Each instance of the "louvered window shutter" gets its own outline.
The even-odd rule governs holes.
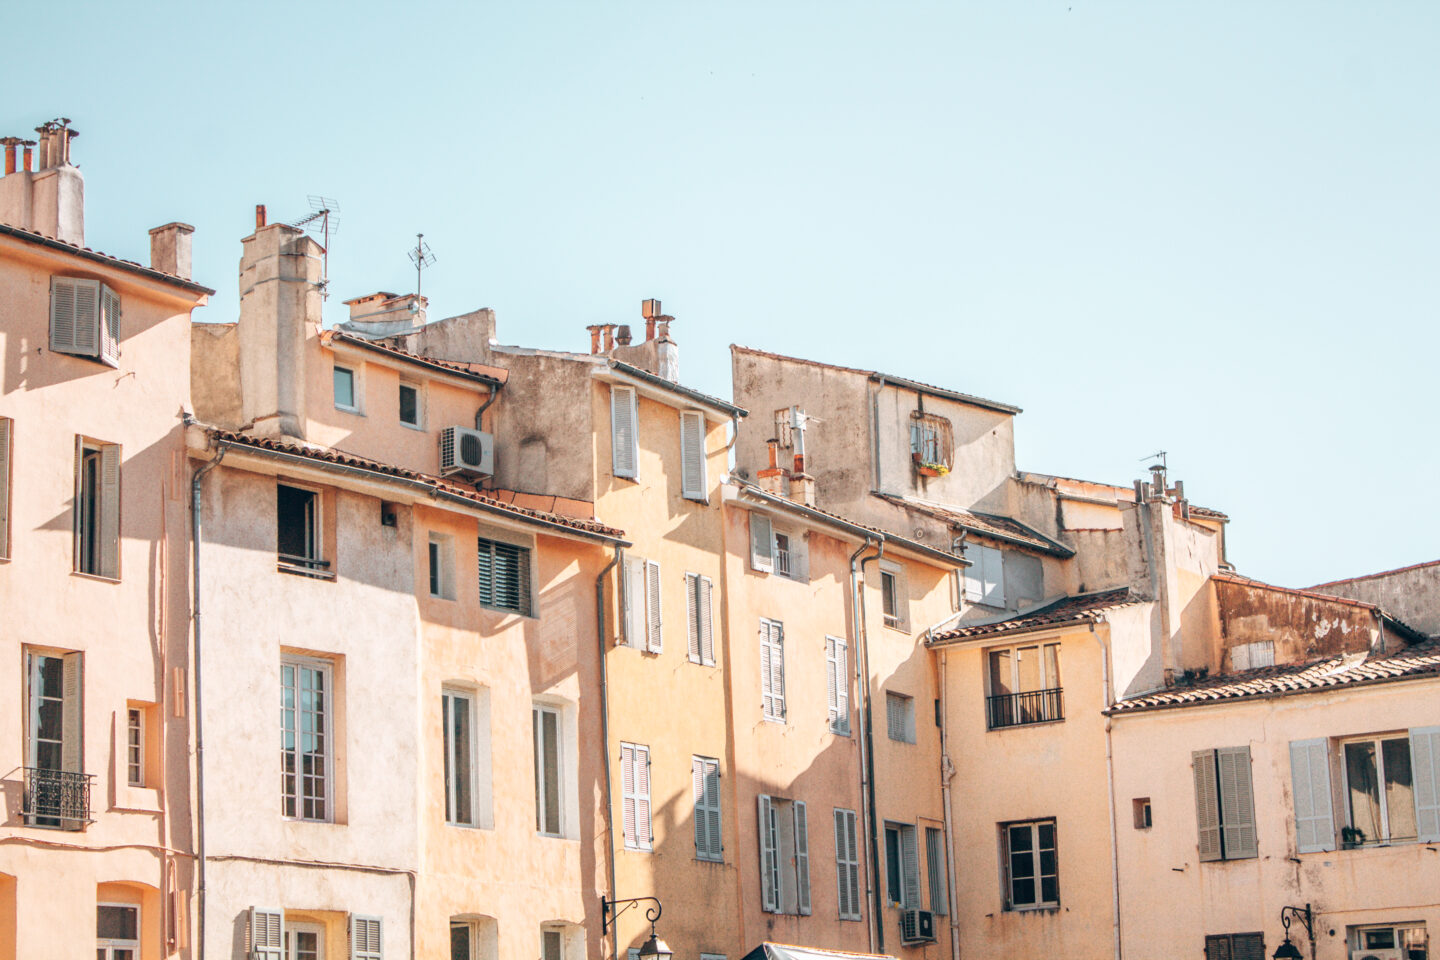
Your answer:
[[[930,903],[930,910],[937,915],[946,915],[948,911],[948,901],[945,871],[945,855],[942,830],[935,828],[925,827],[927,871]]]
[[[832,716],[831,727],[834,732],[846,734],[850,733],[849,712],[849,689],[848,644],[843,638],[828,638],[833,650],[834,689],[832,699]]]
[[[717,861],[723,859],[723,839],[721,822],[720,773],[718,760],[710,760],[705,771],[705,785],[706,815],[709,822],[708,831],[711,858]]]
[[[1229,935],[1206,936],[1206,960],[1232,960]]]
[[[101,576],[118,579],[120,575],[120,521],[121,447],[117,444],[105,444],[100,449],[100,487],[98,499],[99,504],[96,528],[99,541],[100,566],[98,571]]]
[[[903,906],[908,909],[917,909],[920,905],[917,838],[915,826],[907,826],[901,829],[902,879],[904,902]]]
[[[1263,933],[1250,933],[1248,934],[1236,934],[1231,936],[1231,960],[1267,960],[1264,946]]]
[[[646,641],[645,562],[642,558],[627,558],[625,562],[625,583],[623,593],[625,626],[624,644],[643,650]]]
[[[1254,817],[1253,792],[1251,778],[1251,761],[1248,747],[1218,748],[1217,755],[1221,804],[1221,822],[1224,840],[1224,859],[1252,858],[1259,855]]]
[[[828,717],[832,731],[837,728],[838,719],[840,715],[838,707],[838,691],[840,680],[838,666],[836,660],[836,648],[837,642],[834,638],[826,637],[826,669],[827,703]]]
[[[647,561],[646,566],[647,632],[647,644],[650,652],[658,653],[662,652],[663,640],[661,612],[661,584],[660,565],[654,561]]]
[[[904,701],[894,694],[886,694],[888,736],[890,740],[905,741]]]
[[[706,764],[704,758],[692,757],[692,778],[695,845],[697,859],[707,859],[710,848],[709,831],[709,823],[707,818],[705,781],[706,775]]]
[[[10,480],[11,438],[12,421],[7,418],[0,418],[0,557],[9,557]]]
[[[681,422],[682,486],[684,498],[702,500],[706,498],[706,466],[704,446],[704,421],[703,414],[697,411],[683,411],[680,416]]]
[[[648,747],[635,745],[633,755],[636,801],[635,824],[637,846],[647,851],[652,849],[652,826],[650,788],[650,756]]]
[[[848,849],[845,811],[836,807],[833,812],[834,824],[834,840],[835,860],[837,868],[837,892],[839,916],[843,919],[849,917],[851,913],[850,895],[848,872]]]
[[[707,665],[715,665],[713,637],[712,582],[708,577],[699,577],[698,588],[701,662]]]
[[[383,960],[383,935],[381,918],[352,915],[350,925],[350,960]]]
[[[794,827],[795,865],[797,888],[797,907],[799,915],[810,915],[812,911],[810,881],[808,843],[808,816],[805,802],[796,800],[793,804]]]
[[[1222,859],[1220,832],[1219,803],[1216,775],[1215,750],[1205,750],[1192,752],[1192,768],[1195,792],[1199,858],[1202,862]]]
[[[762,689],[764,696],[765,716],[772,719],[785,720],[784,646],[782,625],[772,621],[762,621],[761,628],[762,650]]]
[[[760,641],[760,662],[763,717],[772,718],[777,716],[777,708],[772,685],[773,676],[771,664],[773,649],[770,641],[769,624],[761,620],[759,633]]]
[[[1418,838],[1421,843],[1440,842],[1440,726],[1410,729],[1409,735]]]
[[[850,866],[850,902],[852,909],[852,917],[857,920],[861,919],[862,913],[860,885],[860,867],[857,814],[853,811],[846,811],[848,851],[848,858]]]
[[[702,651],[700,634],[699,587],[699,576],[686,572],[684,579],[685,583],[688,654],[689,660],[694,663],[702,663]]]
[[[971,565],[964,568],[964,579],[965,601],[970,602],[981,602],[984,596],[983,573],[983,562],[980,555],[981,548],[976,546],[975,550],[966,550],[966,559],[971,560]]]
[[[103,288],[111,297],[115,297],[97,281],[69,278],[53,277],[51,281],[50,326],[50,346],[53,351],[91,357],[102,357],[101,305]],[[119,298],[115,298],[117,315]]]
[[[254,960],[283,960],[284,944],[284,935],[283,914],[280,910],[251,907],[249,924],[250,957]]]
[[[63,654],[62,707],[62,766],[65,771],[78,773],[84,772],[83,729],[83,653]]]
[[[753,569],[768,573],[773,571],[773,531],[771,521],[767,516],[751,511],[749,521],[751,548],[751,564]]]
[[[620,752],[622,785],[623,837],[624,846],[629,849],[638,848],[636,829],[635,762],[634,746],[622,743]]]
[[[611,389],[612,439],[612,469],[614,476],[633,478],[638,475],[638,450],[637,407],[635,390],[630,387],[614,385]]]
[[[698,859],[718,861],[722,859],[722,839],[720,833],[719,774],[718,760],[696,757],[691,760],[695,810],[696,855]]]
[[[1328,751],[1328,740],[1322,738],[1290,742],[1290,754],[1297,847],[1299,853],[1330,851],[1336,850]]]
[[[758,819],[762,897],[762,911],[774,913],[779,912],[778,900],[779,882],[778,859],[778,846],[771,797],[762,794],[758,796]]]
[[[99,303],[100,308],[97,324],[99,355],[101,359],[112,365],[118,365],[119,353],[119,343],[121,332],[121,299],[107,286],[101,285]]]

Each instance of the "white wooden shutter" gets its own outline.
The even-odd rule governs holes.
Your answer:
[[[764,717],[771,718],[776,716],[776,706],[772,689],[772,671],[771,667],[772,649],[769,634],[769,624],[762,619],[759,630],[761,686],[762,700],[762,713]]]
[[[117,294],[107,286],[100,285],[99,312],[97,323],[98,354],[101,359],[112,365],[118,365],[121,315],[121,302]]]
[[[623,594],[625,627],[624,632],[624,644],[642,650],[646,643],[645,562],[642,558],[626,558],[624,570],[625,578]]]
[[[652,825],[650,787],[650,758],[648,746],[633,745],[634,782],[635,786],[635,835],[638,848],[647,851],[652,849]]]
[[[250,960],[283,960],[284,944],[283,912],[277,909],[267,909],[252,906],[250,910],[249,923]]]
[[[902,884],[904,901],[903,906],[908,909],[918,909],[920,905],[918,859],[918,846],[915,826],[906,825],[901,830],[901,858]]]
[[[1424,727],[1409,730],[1412,772],[1419,842],[1440,842],[1440,726]]]
[[[698,596],[701,662],[707,665],[715,665],[713,637],[712,581],[706,577],[700,577],[698,583]]]
[[[1195,792],[1199,858],[1202,862],[1222,859],[1220,836],[1219,799],[1216,778],[1215,750],[1204,750],[1192,752],[1192,766]]]
[[[681,433],[682,486],[683,498],[702,500],[706,498],[706,464],[704,446],[705,435],[703,414],[698,411],[682,411],[680,417]]]
[[[785,716],[784,653],[782,625],[774,621],[762,620],[760,626],[762,689],[762,702],[765,717],[783,721]]]
[[[837,869],[837,895],[839,916],[843,919],[851,915],[850,892],[848,873],[848,849],[846,819],[847,811],[835,807],[833,814],[835,860]]]
[[[1248,747],[1219,748],[1216,752],[1219,770],[1219,781],[1221,805],[1221,823],[1224,839],[1224,859],[1252,858],[1258,856],[1258,846],[1255,826],[1250,752]]]
[[[83,772],[83,654],[76,652],[63,654],[62,677],[62,766],[65,771],[78,773]]]
[[[627,386],[611,385],[612,471],[614,476],[633,478],[638,475],[638,421],[635,389]]]
[[[834,637],[826,637],[826,661],[827,705],[831,732],[849,734],[848,690],[848,661],[846,640]]]
[[[10,474],[11,427],[12,421],[8,418],[0,418],[0,557],[9,557]]]
[[[98,498],[98,516],[96,520],[96,530],[99,541],[100,564],[98,573],[102,576],[118,579],[120,575],[119,543],[120,539],[120,481],[121,447],[117,444],[105,444],[100,447],[100,486]]]
[[[770,796],[761,794],[758,798],[758,823],[759,831],[762,907],[763,912],[779,913],[779,892],[778,843],[773,807]]]
[[[622,743],[620,752],[622,789],[622,818],[623,822],[622,833],[624,847],[628,849],[638,849],[636,829],[635,762],[633,745]]]
[[[352,914],[350,922],[350,960],[383,960],[383,944],[382,919],[378,917],[367,917]]]
[[[663,639],[661,613],[661,584],[660,565],[654,561],[646,561],[646,593],[647,647],[650,652],[658,653],[662,651]]]
[[[751,510],[749,522],[751,549],[751,565],[754,570],[768,573],[774,570],[773,551],[773,530],[770,518]]]
[[[983,568],[980,552],[984,549],[977,546],[972,549],[965,549],[966,559],[971,560],[971,564],[964,568],[963,574],[964,582],[964,599],[968,602],[980,603],[984,597]]]
[[[1299,853],[1330,851],[1336,850],[1327,738],[1290,742],[1290,754],[1297,847]]]
[[[102,286],[98,281],[70,278],[52,277],[50,311],[50,347],[54,351],[92,357],[101,357],[101,308]]]
[[[1003,554],[1000,550],[990,547],[980,547],[980,557],[982,564],[982,586],[983,594],[981,602],[987,605],[999,607],[1005,607],[1005,599],[1003,575]]]
[[[795,863],[797,886],[797,907],[800,915],[810,915],[812,911],[808,845],[808,816],[805,802],[797,800],[793,802]]]
[[[702,648],[700,634],[699,587],[699,578],[697,574],[686,573],[684,577],[686,598],[686,612],[688,651],[688,659],[694,663],[702,663]]]

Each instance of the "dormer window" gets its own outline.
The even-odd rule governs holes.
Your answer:
[[[911,414],[911,452],[918,471],[927,476],[941,476],[948,474],[953,464],[953,445],[952,426],[949,420],[943,417],[917,411]]]

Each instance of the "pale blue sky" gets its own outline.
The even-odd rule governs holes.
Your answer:
[[[728,397],[730,342],[882,370],[1017,404],[1020,467],[1123,484],[1142,474],[1141,457],[1163,447],[1193,500],[1231,513],[1231,557],[1245,574],[1297,586],[1440,557],[1440,520],[1428,496],[1440,470],[1434,394],[1440,209],[1440,6],[1433,3],[673,3],[247,4],[227,11],[201,4],[23,4],[6,12],[9,57],[0,96],[0,134],[21,134],[62,113],[81,131],[74,155],[86,172],[89,244],[122,257],[148,258],[147,228],[176,218],[196,225],[195,278],[220,290],[201,319],[233,320],[239,243],[262,201],[276,220],[304,215],[311,192],[339,198],[344,222],[331,254],[331,322],[352,295],[414,288],[406,249],[421,230],[439,258],[425,283],[433,318],[494,306],[503,342],[585,350],[589,322],[637,322],[640,299],[658,296],[675,316],[684,381]]]

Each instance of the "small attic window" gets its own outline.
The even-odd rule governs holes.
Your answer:
[[[953,463],[953,441],[952,426],[949,420],[941,416],[916,411],[911,414],[911,446],[912,458],[918,470],[928,475],[942,476],[951,470]]]

